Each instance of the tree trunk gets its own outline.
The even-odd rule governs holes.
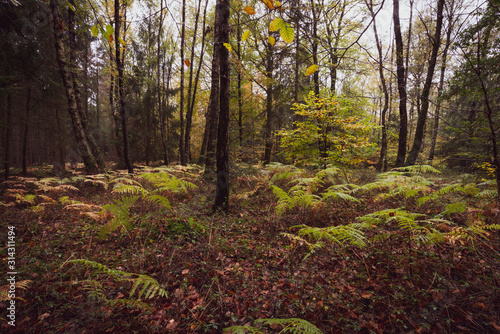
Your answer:
[[[421,107],[418,114],[417,127],[416,127],[413,145],[409,153],[406,163],[408,165],[415,165],[419,153],[421,149],[424,136],[424,130],[427,118],[427,115],[429,107],[429,99],[431,86],[438,53],[441,43],[441,33],[443,18],[443,9],[445,0],[438,0],[436,29],[432,42],[433,42],[433,47],[426,78],[421,97]]]
[[[50,0],[50,4],[53,18],[53,28],[57,61],[65,90],[68,103],[68,111],[70,115],[80,155],[82,156],[87,174],[93,174],[98,173],[104,169],[104,166],[99,164],[100,157],[96,157],[95,152],[92,148],[89,142],[88,128],[86,124],[86,118],[83,118],[82,111],[78,108],[82,106],[77,100],[77,93],[75,90],[74,75],[72,75],[70,68],[75,68],[76,64],[72,64],[67,61],[64,49],[63,36],[64,26],[59,13],[59,0]]]
[[[373,9],[373,1],[366,2],[368,8],[373,19],[373,27],[375,40],[378,53],[378,65],[379,75],[381,83],[384,96],[384,104],[381,113],[381,131],[382,135],[381,142],[381,148],[380,153],[379,160],[376,166],[377,171],[382,171],[386,162],[387,146],[387,137],[386,118],[386,114],[389,107],[389,95],[385,78],[383,70],[383,59],[382,46],[379,39],[377,29],[374,10]]]
[[[125,100],[123,84],[123,64],[121,56],[120,47],[121,49],[120,42],[121,18],[120,15],[120,0],[115,0],[114,4],[115,14],[114,12],[115,22],[115,44],[116,62],[118,73],[118,93],[120,113],[121,121],[123,144],[123,149],[124,159],[127,169],[130,174],[133,174],[133,167],[129,157],[129,143],[127,125],[126,119]]]
[[[219,120],[217,138],[217,178],[215,202],[212,210],[221,210],[227,212],[229,208],[229,160],[228,143],[230,88],[230,77],[229,50],[222,45],[229,42],[229,0],[222,0],[216,4],[216,11],[221,12],[218,17],[220,21],[216,23],[219,27],[216,39],[218,45],[220,56],[220,95],[219,99],[220,103]]]
[[[7,180],[10,175],[10,148],[12,128],[12,97],[10,91],[7,96],[7,100],[6,121],[5,142],[4,171],[4,179]]]
[[[22,175],[27,175],[27,149],[28,145],[29,129],[30,115],[31,107],[30,109],[31,97],[31,87],[28,87],[27,94],[26,106],[25,121],[23,137],[22,150]]]
[[[318,49],[319,41],[317,33],[318,13],[316,12],[316,8],[313,0],[310,1],[313,18],[312,27],[313,25],[312,38],[312,50],[313,64],[318,64]],[[318,70],[313,73],[314,91],[316,96],[319,96],[320,91],[319,82],[319,70]]]
[[[206,149],[205,170],[205,174],[210,173],[213,169],[215,161],[215,146],[217,133],[219,109],[220,71],[220,51],[218,37],[220,27],[216,24],[222,20],[219,16],[221,15],[220,10],[215,12],[214,37],[214,49],[212,61],[211,86],[210,101],[207,109],[206,118],[205,136],[206,140]],[[202,148],[201,156],[204,156]]]
[[[454,27],[453,16],[454,4],[454,0],[450,5],[448,19],[448,30],[447,28],[445,47],[442,55],[442,59],[440,71],[440,79],[438,89],[438,98],[435,113],[433,130],[431,142],[431,146],[428,158],[429,164],[433,165],[432,164],[434,157],[436,144],[439,125],[439,121],[441,104],[441,100],[444,84],[444,80],[447,62],[447,56],[449,47],[451,43],[451,34]]]
[[[190,138],[192,122],[192,118],[194,106],[194,102],[191,95],[193,88],[193,78],[194,58],[198,26],[199,18],[201,7],[201,0],[198,0],[198,6],[197,11],[195,17],[195,24],[193,34],[193,38],[192,42],[189,69],[189,79],[188,83],[187,104],[186,122],[185,137],[184,141],[186,158],[187,162],[190,162],[191,158],[190,143]]]
[[[273,49],[274,47],[268,42],[267,46],[266,73],[268,83],[266,89],[266,114],[265,137],[265,145],[264,160],[264,164],[269,164],[271,160],[273,141],[272,135],[274,118],[273,111]]]
[[[395,33],[396,49],[397,76],[399,99],[399,108],[400,124],[399,128],[398,151],[395,166],[399,167],[403,166],[406,154],[407,132],[408,132],[407,125],[407,109],[406,107],[407,97],[405,79],[405,70],[403,60],[403,45],[399,15],[399,0],[393,0],[393,16]]]
[[[185,13],[186,1],[182,0],[182,18],[181,35],[180,56],[181,60],[180,87],[180,131],[179,148],[180,162],[182,166],[187,164],[186,154],[184,144],[184,65],[185,67],[184,58],[185,32]]]
[[[237,72],[237,83],[238,105],[238,121],[239,139],[239,143],[240,147],[243,147],[243,118],[242,103],[243,105],[242,98],[242,86],[241,88],[242,81],[242,77],[241,72],[239,69]],[[242,39],[241,32],[240,15],[241,14],[237,13],[238,16],[237,21],[237,55],[239,63],[241,64],[241,37]]]

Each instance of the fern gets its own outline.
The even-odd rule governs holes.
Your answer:
[[[10,287],[10,283],[6,285],[0,286],[0,302],[11,300],[9,296]],[[21,281],[17,281],[15,284],[16,289],[20,289],[27,290],[29,286],[32,282],[31,280],[23,280]],[[14,298],[19,299],[25,301],[25,300],[19,297]]]
[[[113,204],[108,204],[101,207],[105,210],[109,212],[113,215],[113,219],[101,228],[99,232],[99,237],[104,238],[110,233],[114,232],[116,229],[121,228],[127,231],[130,227],[130,207],[141,197],[137,196],[133,196],[131,197],[124,197],[120,200],[115,200]]]
[[[349,194],[353,191],[353,190],[358,188],[359,187],[353,184],[339,184],[341,185],[336,185],[329,187],[325,193],[322,193],[323,198],[326,199],[340,199],[345,201],[358,202],[360,200]]]
[[[366,246],[366,238],[362,230],[370,226],[369,224],[361,223],[352,223],[346,225],[332,226],[323,228],[311,227],[304,225],[294,226],[290,228],[299,228],[297,234],[301,237],[305,236],[318,241],[324,240],[344,246],[348,244],[354,245],[360,247]]]
[[[261,319],[255,320],[255,324],[261,324],[264,326],[282,326],[280,333],[311,334],[323,334],[323,332],[311,323],[305,320],[297,318],[288,318],[286,319],[273,318],[269,319]],[[243,326],[235,326],[224,329],[224,333],[261,333],[260,329],[256,327],[248,325]]]
[[[90,293],[88,295],[104,301],[112,306],[119,304],[133,306],[145,306],[141,299],[147,300],[156,297],[167,297],[167,291],[160,287],[160,285],[157,280],[147,275],[143,274],[130,273],[110,268],[98,262],[82,259],[78,259],[69,261],[67,262],[83,265],[95,269],[97,273],[101,273],[109,276],[119,282],[132,282],[132,287],[129,293],[129,299],[127,300],[118,299],[110,300],[106,298],[102,284],[95,280],[90,280],[84,281],[84,288]],[[135,300],[131,299],[136,295]]]
[[[376,181],[371,183],[366,184],[354,190],[355,191],[389,190],[388,192],[380,194],[375,198],[380,199],[384,199],[397,196],[398,195],[402,195],[406,198],[413,197],[420,193],[424,193],[432,191],[429,186],[433,183],[425,178],[419,175],[408,176],[398,170],[379,174]]]
[[[271,188],[274,194],[278,199],[278,204],[276,208],[276,214],[281,215],[287,211],[293,209],[297,207],[302,208],[317,207],[321,202],[321,197],[313,194],[308,193],[302,190],[300,186],[292,187],[288,193],[283,190],[277,186],[271,185]]]
[[[398,227],[408,232],[411,238],[418,243],[422,244],[437,243],[445,240],[444,234],[434,227],[435,224],[447,224],[451,222],[441,219],[417,219],[420,217],[425,216],[423,214],[411,212],[398,208],[400,209],[388,209],[379,211],[356,218],[359,220],[368,224],[380,225],[381,224],[395,222]]]
[[[392,169],[395,171],[408,173],[413,174],[435,173],[439,173],[441,172],[434,167],[429,165],[411,165],[413,166],[408,166],[396,168]]]
[[[145,173],[140,175],[140,177],[148,181],[154,185],[158,191],[170,191],[176,193],[187,193],[189,189],[197,188],[196,184],[180,179],[176,178],[175,176],[171,176],[164,172],[157,173]]]
[[[466,227],[456,227],[450,232],[445,235],[446,240],[452,244],[454,244],[458,242],[463,244],[465,240],[466,241],[472,241],[476,239],[486,239],[490,234],[491,230],[500,231],[500,224],[493,224],[487,225],[482,221],[479,220],[470,225]]]
[[[468,195],[472,195],[474,196],[478,194],[479,190],[474,183],[464,185],[460,183],[456,183],[454,184],[450,184],[443,187],[427,196],[422,197],[417,200],[418,205],[421,205],[431,200],[436,200],[446,194],[455,193],[462,193]]]

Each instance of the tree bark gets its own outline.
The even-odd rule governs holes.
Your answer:
[[[267,81],[268,83],[266,89],[266,114],[265,137],[265,145],[264,160],[264,164],[269,164],[271,160],[273,141],[273,137],[272,135],[274,119],[273,108],[273,53],[273,46],[268,42],[267,46],[266,73]]]
[[[185,140],[184,140],[186,159],[189,163],[191,159],[190,142],[191,136],[190,138],[191,131],[193,110],[194,108],[194,101],[192,101],[193,79],[194,57],[196,44],[198,25],[201,8],[201,0],[198,0],[198,6],[197,11],[195,17],[195,24],[193,33],[193,37],[191,49],[189,72],[188,90],[187,97],[186,127],[185,132]]]
[[[120,34],[121,27],[120,4],[120,0],[115,0],[114,4],[115,30],[114,32],[115,36],[115,44],[116,62],[118,73],[118,93],[121,122],[122,131],[123,147],[124,160],[128,171],[131,174],[133,174],[133,166],[130,160],[129,153],[129,144],[127,124],[126,118],[125,101],[123,82],[123,62],[121,57]]]
[[[185,67],[184,60],[185,30],[185,13],[186,1],[182,0],[182,17],[181,36],[180,55],[181,59],[180,96],[180,129],[179,150],[180,162],[182,166],[187,164],[186,154],[184,144],[184,65]]]
[[[96,157],[95,150],[93,150],[89,141],[88,127],[86,123],[86,118],[82,117],[81,103],[78,103],[77,94],[75,90],[76,85],[73,81],[76,75],[72,75],[70,68],[75,68],[76,64],[72,64],[67,60],[64,48],[64,39],[63,34],[64,26],[59,13],[59,0],[50,0],[50,5],[52,13],[53,23],[53,29],[55,44],[56,55],[59,68],[65,90],[68,103],[68,111],[72,120],[72,124],[76,139],[79,152],[84,162],[85,168],[87,174],[93,174],[98,173],[104,169],[104,166],[99,163],[100,157]]]
[[[424,136],[424,130],[427,118],[427,115],[429,107],[429,99],[431,86],[438,53],[441,43],[441,34],[443,19],[443,9],[445,0],[438,0],[436,29],[432,42],[433,42],[433,47],[426,78],[422,92],[421,99],[421,107],[418,114],[417,127],[416,126],[413,145],[409,153],[406,163],[408,165],[415,165],[419,153],[421,149]]]
[[[432,164],[434,157],[438,131],[439,125],[439,121],[441,105],[441,101],[444,84],[444,80],[447,62],[447,58],[448,50],[450,46],[451,42],[451,34],[454,27],[453,14],[454,6],[454,2],[453,0],[449,7],[448,18],[448,30],[447,28],[445,47],[443,52],[442,57],[440,72],[440,79],[437,93],[438,97],[434,118],[434,124],[431,142],[431,146],[428,158],[430,164]]]
[[[4,179],[7,180],[10,176],[10,153],[12,126],[12,97],[10,91],[7,96],[6,124],[5,139],[4,172]]]
[[[393,0],[393,16],[395,33],[396,49],[397,76],[399,99],[399,109],[400,123],[399,128],[398,151],[395,166],[399,167],[403,166],[406,154],[407,136],[408,131],[407,126],[407,109],[406,107],[407,97],[405,79],[405,71],[403,55],[403,43],[399,15],[399,0]]]
[[[230,77],[229,50],[222,45],[229,42],[229,0],[222,0],[216,4],[216,11],[220,12],[218,25],[220,28],[217,34],[217,39],[220,56],[220,90],[219,99],[220,103],[219,120],[217,138],[217,178],[215,202],[212,210],[221,210],[227,212],[229,208],[229,160],[228,143],[230,89]]]
[[[206,115],[206,126],[205,130],[206,136],[206,145],[205,174],[210,173],[213,169],[215,161],[215,146],[217,133],[219,109],[220,71],[220,51],[218,38],[220,26],[217,23],[223,20],[219,17],[221,14],[220,10],[215,12],[214,37],[214,49],[212,61],[211,86],[210,99]],[[202,149],[201,156],[204,156]]]
[[[27,175],[27,150],[28,144],[29,130],[30,114],[31,110],[30,106],[31,100],[31,87],[28,87],[27,94],[26,104],[25,121],[23,137],[22,152],[22,175]]]
[[[378,53],[378,70],[384,96],[384,104],[381,113],[381,131],[382,135],[381,142],[381,148],[380,153],[379,160],[376,166],[376,171],[382,171],[386,163],[387,145],[386,113],[387,113],[389,106],[389,95],[385,78],[383,70],[383,59],[382,46],[380,42],[377,30],[375,15],[373,8],[373,0],[370,0],[369,3],[366,1],[367,6],[373,19],[373,27],[375,40]]]

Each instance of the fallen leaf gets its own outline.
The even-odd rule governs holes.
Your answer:
[[[45,313],[41,315],[38,317],[38,320],[42,321],[51,315],[49,314],[51,313]]]
[[[362,298],[368,299],[372,297],[372,293],[368,292],[363,292],[361,295]]]
[[[182,271],[182,275],[187,275],[189,273],[189,269],[185,269]]]

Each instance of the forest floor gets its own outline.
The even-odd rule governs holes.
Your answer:
[[[0,205],[2,272],[7,277],[7,244],[9,227],[14,226],[16,281],[30,280],[25,288],[16,287],[15,328],[6,323],[9,301],[1,297],[0,308],[0,332],[7,333],[220,333],[233,325],[233,333],[243,333],[258,329],[264,333],[305,332],[309,323],[326,333],[500,333],[500,232],[494,228],[500,216],[491,199],[478,199],[481,180],[471,181],[478,186],[475,193],[467,190],[458,174],[423,177],[401,173],[401,178],[419,179],[401,190],[401,181],[375,186],[377,174],[372,170],[342,171],[305,192],[301,201],[292,202],[302,193],[293,193],[292,185],[307,184],[318,174],[277,165],[268,168],[238,165],[233,168],[229,214],[210,213],[214,190],[213,181],[207,180],[195,166],[152,169],[144,167],[137,174],[162,171],[187,183],[156,192],[168,199],[169,207],[164,200],[149,201],[145,198],[158,189],[137,176],[128,177],[123,172],[89,177],[75,173],[62,178],[52,177],[48,168],[32,169],[29,177],[15,176],[0,185]],[[321,194],[334,184],[373,184],[358,192],[344,188],[331,198],[305,195]],[[460,191],[437,191],[451,184],[463,184]],[[134,192],[142,196],[127,204],[124,198]],[[424,195],[433,199],[419,206],[416,199]],[[351,223],[350,230],[328,230]],[[365,215],[386,210],[375,218]],[[275,319],[265,325],[257,319]],[[301,224],[316,228],[308,232]],[[151,284],[141,285],[140,276]],[[152,298],[145,298],[149,292],[156,292]],[[351,194],[356,200],[341,195]],[[283,190],[284,195],[270,185]]]

